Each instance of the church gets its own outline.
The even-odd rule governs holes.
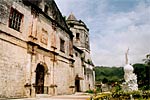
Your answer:
[[[94,65],[90,56],[89,31],[85,23],[81,20],[76,19],[76,18],[72,12],[66,20],[61,13],[54,0],[0,0],[0,98],[6,98],[29,97],[35,97],[39,94],[54,95],[73,94],[76,92],[84,92],[87,90],[94,89],[95,79]]]

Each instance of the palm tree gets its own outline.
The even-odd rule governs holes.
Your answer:
[[[142,60],[146,63],[144,64],[147,64],[149,67],[150,65],[150,54],[147,54],[146,57],[147,58]]]

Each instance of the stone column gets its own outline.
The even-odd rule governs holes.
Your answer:
[[[36,76],[36,72],[35,71],[37,66],[35,60],[35,55],[32,55],[31,60],[32,58],[31,71],[31,97],[35,97],[36,96],[35,89],[35,84]]]
[[[94,87],[92,88],[95,88],[95,71],[93,69],[93,85]]]
[[[31,87],[31,82],[30,78],[31,74],[31,54],[27,54],[27,60],[26,73],[26,81],[25,85],[26,91],[26,96],[29,97],[30,97],[30,96],[31,92],[30,94],[31,90],[30,91]]]

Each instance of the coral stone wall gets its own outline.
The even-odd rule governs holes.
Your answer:
[[[25,82],[25,71],[27,60],[26,62],[27,50],[23,48],[10,43],[5,41],[2,41],[0,38],[0,97],[21,97],[25,96],[24,88]],[[0,34],[2,34],[1,32]]]

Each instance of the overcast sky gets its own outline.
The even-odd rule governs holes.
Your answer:
[[[150,53],[150,0],[55,0],[62,14],[62,15],[67,16],[72,12],[76,17],[79,21],[81,19],[87,25],[90,30],[90,36],[91,54],[93,61],[96,66],[124,66],[125,64],[125,53],[128,48],[130,49],[129,52],[129,61],[131,64],[138,63],[142,62],[142,59],[144,59],[146,54]]]

